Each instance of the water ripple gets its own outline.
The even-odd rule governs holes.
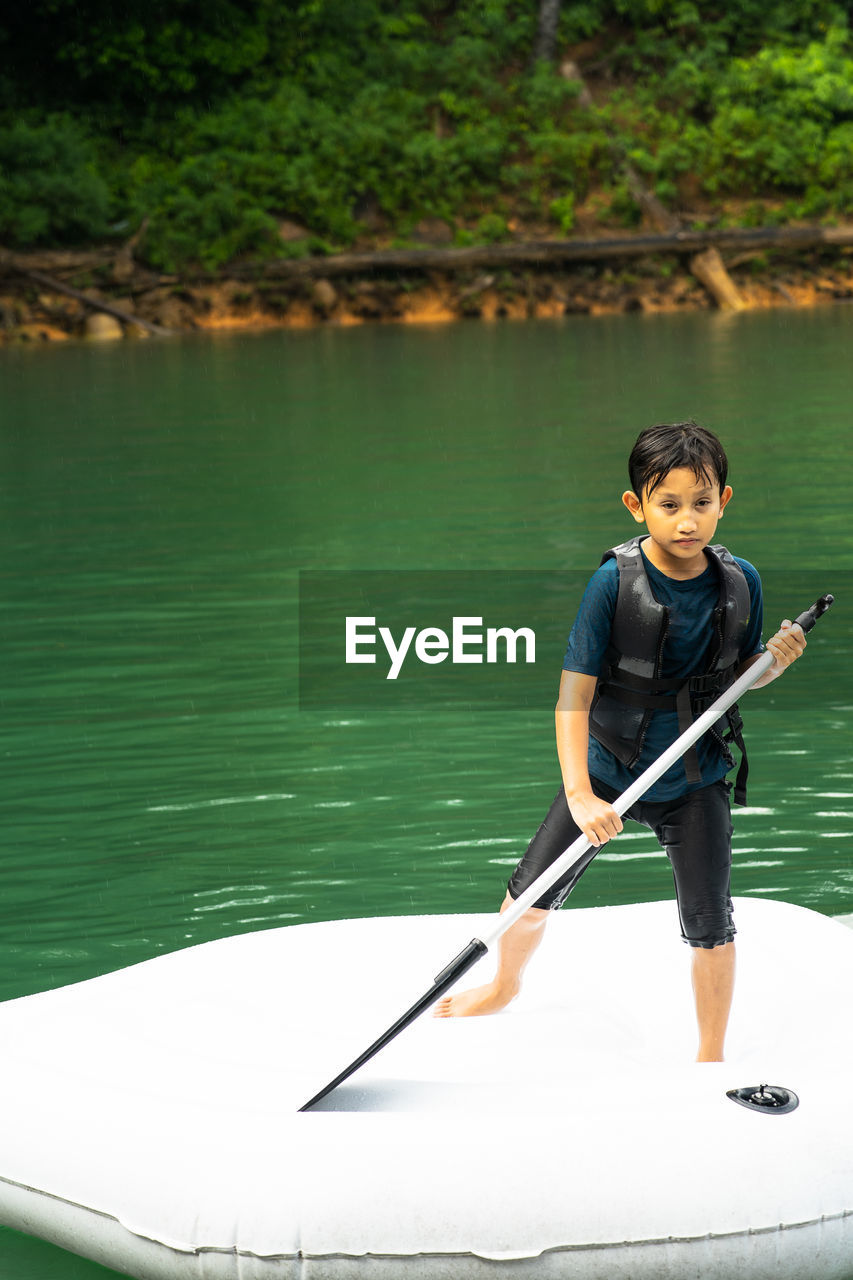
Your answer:
[[[178,812],[211,808],[223,806],[295,799],[296,795],[292,793],[270,793],[250,796],[224,797],[183,803],[147,806],[147,812]]]

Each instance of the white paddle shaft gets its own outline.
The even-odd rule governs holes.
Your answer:
[[[692,725],[613,802],[613,807],[621,817],[704,733],[708,731],[739,698],[772,666],[774,658],[771,652],[765,650],[753,664],[748,667]],[[586,850],[593,847],[582,833],[515,901],[512,906],[501,914],[492,930],[481,939],[488,949],[535,903]]]

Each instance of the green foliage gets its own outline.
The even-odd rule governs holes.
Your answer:
[[[821,217],[853,207],[853,61],[847,27],[832,27],[818,40],[796,47],[781,43],[765,46],[749,57],[729,59],[712,76],[700,59],[686,57],[673,62],[656,85],[638,82],[628,91],[615,91],[603,115],[621,150],[666,202],[677,203],[681,180],[692,174],[709,196],[788,195],[788,217]],[[630,217],[630,203],[619,201],[623,217]],[[746,209],[742,222],[755,221]]]
[[[111,201],[107,185],[97,168],[95,148],[86,133],[68,116],[55,114],[40,124],[21,119],[0,128],[0,240],[20,249],[37,245],[71,243],[107,234]]]
[[[284,55],[282,32],[286,27],[296,42],[297,30],[281,22],[281,9],[276,0],[122,0],[122,4],[104,5],[101,0],[30,0],[26,6],[6,6],[0,29],[0,93],[10,103],[93,108],[99,120],[119,129],[134,128],[134,121],[169,118],[177,103],[227,92]]]
[[[620,183],[613,189],[610,207],[611,212],[624,227],[637,227],[641,220],[641,210],[635,201],[624,183]]]
[[[652,50],[660,61],[669,62],[688,49],[696,53],[716,51],[725,55],[754,52],[760,45],[779,41],[818,38],[831,26],[846,23],[845,6],[832,0],[732,0],[728,4],[715,0],[616,0],[596,5],[601,26],[615,18],[629,25],[638,45]]]
[[[476,240],[481,243],[496,243],[508,239],[510,234],[506,219],[499,214],[493,212],[482,216],[477,222],[474,231]]]
[[[271,256],[278,244],[276,221],[234,184],[227,153],[208,156],[191,157],[175,174],[142,164],[133,172],[136,182],[147,169],[147,189],[154,197],[151,225],[147,227],[144,247],[151,264],[165,270],[173,270],[185,264],[197,264],[212,270],[244,253],[258,257]]]
[[[174,270],[192,262],[211,269],[241,255],[289,254],[352,244],[369,226],[403,242],[423,217],[443,218],[471,243],[506,237],[506,213],[550,222],[569,235],[579,203],[597,199],[601,218],[631,225],[641,216],[620,175],[626,157],[664,201],[677,208],[687,187],[713,201],[734,195],[777,210],[764,216],[832,218],[853,207],[853,64],[847,7],[832,0],[588,0],[561,6],[560,57],[582,40],[592,72],[609,76],[597,90],[598,107],[581,107],[576,84],[541,62],[530,68],[539,6],[531,0],[224,0],[131,0],[107,8],[98,0],[34,0],[7,12],[0,23],[0,238],[21,246],[103,236],[112,218],[147,227],[142,249],[153,266]],[[277,224],[285,218],[305,226],[307,236],[295,246],[282,243]]]
[[[450,217],[454,209],[496,194],[507,149],[506,134],[498,118],[448,99],[430,104],[406,90],[369,85],[357,96],[347,116],[299,89],[285,88],[269,100],[243,100],[190,122],[174,159],[147,157],[137,162],[132,174],[130,197],[136,220],[149,219],[144,249],[153,265],[171,269],[186,260],[197,260],[207,267],[218,266],[238,252],[276,252],[276,218],[287,217],[338,244],[349,244],[359,231],[359,207],[373,202],[392,225],[412,224],[425,216]],[[456,121],[443,137],[430,124],[438,111],[446,121],[452,109]]]
[[[575,199],[573,193],[569,192],[565,195],[552,200],[549,206],[549,214],[564,236],[568,236],[574,226],[575,216]]]
[[[853,179],[853,60],[845,55],[843,33],[833,29],[822,43],[811,43],[803,51],[776,47],[763,49],[752,59],[738,59],[732,64],[717,93],[716,110],[709,132],[707,184],[710,190],[735,189],[739,186],[772,187],[787,191],[803,191],[815,184],[826,187],[840,186]]]

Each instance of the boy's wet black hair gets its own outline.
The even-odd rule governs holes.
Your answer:
[[[630,480],[633,491],[642,501],[646,494],[651,494],[671,470],[678,468],[691,468],[698,479],[705,478],[718,481],[721,493],[726,485],[728,462],[723,446],[715,435],[692,420],[679,423],[654,425],[641,432],[632,450],[628,463]]]

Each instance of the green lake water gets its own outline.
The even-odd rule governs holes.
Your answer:
[[[391,593],[412,590],[413,570],[439,571],[465,590],[465,573],[487,570],[495,583],[565,571],[582,583],[605,548],[635,532],[619,501],[632,439],[648,423],[694,416],[719,432],[729,451],[734,496],[718,536],[763,572],[769,630],[827,590],[838,597],[800,664],[770,689],[747,695],[752,805],[737,816],[733,892],[782,898],[831,914],[853,913],[853,689],[853,543],[850,532],[853,310],[614,318],[420,328],[384,327],[0,351],[0,525],[2,529],[2,854],[4,905],[0,935],[0,999],[26,995],[231,933],[352,915],[491,910],[560,782],[553,741],[553,706],[573,604],[555,594],[536,698],[507,696],[486,707],[420,677],[417,696],[349,697],[345,682],[324,705],[299,707],[299,571],[390,571]],[[574,906],[656,899],[671,895],[671,873],[652,839],[637,830],[599,857],[572,899]],[[0,1230],[0,1280],[92,1280],[112,1273],[36,1241]]]

